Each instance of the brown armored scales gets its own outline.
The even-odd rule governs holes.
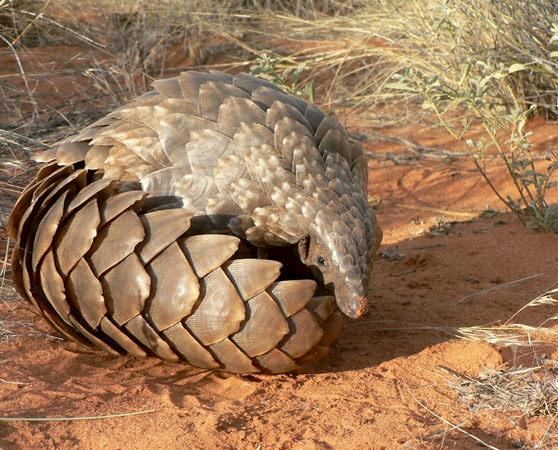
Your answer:
[[[18,200],[10,218],[9,231],[16,243],[13,255],[13,271],[19,292],[62,334],[113,353],[156,356],[168,360],[183,360],[195,366],[244,373],[290,371],[325,354],[341,328],[341,312],[356,319],[365,313],[372,258],[382,236],[367,198],[367,163],[359,145],[350,141],[343,126],[312,104],[284,92],[268,82],[251,76],[194,71],[152,83],[155,89],[38,155],[35,160],[46,163]]]

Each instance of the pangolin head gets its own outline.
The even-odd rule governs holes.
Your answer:
[[[326,211],[318,214],[306,237],[299,242],[298,250],[301,259],[313,272],[321,277],[325,286],[332,286],[339,309],[346,315],[352,318],[362,317],[368,310],[367,292],[371,273],[371,260],[381,240],[381,230],[377,224],[373,215],[368,215],[363,218],[353,217],[343,220],[340,216],[331,215]]]

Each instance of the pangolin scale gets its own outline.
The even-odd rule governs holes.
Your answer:
[[[190,71],[173,78],[154,81],[154,89],[36,156],[36,160],[45,164],[17,201],[7,227],[15,242],[12,269],[17,288],[61,334],[115,354],[150,355],[173,361],[182,360],[196,366],[242,373],[291,371],[326,354],[341,328],[341,312],[356,319],[365,313],[372,258],[381,240],[381,230],[367,201],[368,167],[360,145],[351,141],[337,119],[297,96],[289,95],[267,81],[244,74]]]

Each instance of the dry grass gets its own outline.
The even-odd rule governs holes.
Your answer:
[[[270,0],[162,2],[155,7],[145,2],[94,2],[82,0],[74,5],[54,0],[40,3],[10,2],[4,3],[4,27],[0,26],[0,32],[14,55],[25,55],[31,48],[62,44],[82,47],[84,64],[76,62],[62,72],[26,74],[25,61],[21,58],[11,77],[2,77],[0,82],[8,99],[18,93],[19,106],[27,113],[34,109],[39,113],[42,106],[33,89],[37,78],[82,73],[94,86],[94,95],[117,104],[147,88],[152,78],[210,62],[216,49],[209,42],[212,36],[221,36],[220,44],[239,61],[226,64],[247,68],[255,57],[267,52],[279,58],[278,71],[306,63],[302,86],[309,78],[316,81],[320,102],[329,108],[347,104],[369,108],[379,104],[417,100],[417,94],[387,88],[396,75],[411,67],[425,78],[437,79],[449,89],[460,90],[464,84],[477,85],[483,77],[507,70],[506,76],[492,76],[488,82],[488,95],[496,108],[513,109],[519,104],[526,108],[534,104],[551,115],[558,112],[555,99],[558,83],[553,18],[558,9],[551,0],[539,0],[531,2],[475,0],[358,1]],[[176,45],[192,59],[187,67],[169,67],[169,55]],[[28,84],[15,89],[10,79],[18,79]]]
[[[84,421],[99,420],[119,418],[148,414],[156,412],[156,410],[154,409],[130,412],[91,416],[59,417],[0,417],[0,422],[63,422]],[[24,383],[16,383],[20,385]]]
[[[525,416],[529,417],[542,415],[551,416],[558,414],[558,362],[550,360],[541,360],[540,364],[530,367],[501,370],[490,370],[483,373],[478,377],[474,378],[447,368],[444,369],[453,374],[456,378],[449,383],[460,393],[463,401],[469,405],[470,409],[474,412],[485,409],[494,409],[504,411],[516,410],[519,417]]]
[[[558,304],[558,289],[551,289],[531,300],[500,325],[491,325],[453,328],[449,327],[431,327],[418,324],[408,324],[404,327],[381,327],[376,330],[407,332],[415,332],[419,331],[443,333],[455,338],[489,343],[499,349],[505,349],[514,356],[501,368],[487,370],[476,378],[447,367],[438,367],[441,371],[448,375],[448,384],[459,393],[461,399],[474,412],[489,410],[503,411],[519,424],[523,418],[538,416],[549,416],[551,420],[547,431],[534,448],[548,449],[553,448],[558,444],[558,424],[555,420],[558,416],[558,362],[548,355],[558,347],[558,328],[551,325],[558,319],[558,314],[551,316],[537,326],[533,326],[514,322],[525,309],[543,306],[553,306]],[[469,435],[467,431],[439,416],[419,402],[420,405],[444,423],[461,432]],[[469,436],[476,440],[477,436]]]
[[[550,449],[555,448],[558,443],[558,435],[556,431],[556,419],[558,415],[558,362],[539,357],[539,364],[528,367],[523,367],[500,370],[489,370],[476,377],[471,377],[467,375],[445,367],[439,367],[452,376],[449,383],[459,394],[462,401],[467,404],[472,413],[487,410],[504,411],[511,421],[519,424],[527,418],[542,416],[550,417],[551,421],[542,438],[531,448]],[[521,444],[521,448],[525,448],[526,444]]]
[[[558,69],[556,46],[558,29],[552,20],[558,12],[557,4],[549,0],[538,0],[527,2],[507,0],[497,2],[486,0],[434,0],[392,1],[372,0],[365,7],[343,15],[320,17],[313,20],[282,14],[268,15],[268,23],[280,23],[276,33],[285,38],[304,38],[327,44],[336,41],[341,45],[328,49],[314,45],[290,56],[308,61],[316,75],[325,70],[334,70],[335,76],[330,82],[330,90],[345,87],[347,81],[354,80],[358,88],[342,99],[370,105],[379,100],[393,100],[394,93],[384,89],[392,74],[400,73],[406,68],[412,68],[428,78],[437,78],[450,89],[459,90],[466,84],[475,84],[488,74],[504,71],[510,72],[491,78],[487,86],[477,86],[486,89],[495,106],[510,110],[520,103],[527,110],[532,104],[552,115],[557,115]]]
[[[311,20],[328,15],[350,14],[365,3],[354,0],[350,2],[301,0],[254,0],[213,2],[208,0],[175,1],[159,2],[155,8],[148,2],[95,2],[84,0],[74,3],[50,0],[44,2],[6,1],[0,3],[0,41],[13,58],[13,72],[0,74],[0,94],[4,99],[0,114],[11,115],[14,122],[33,121],[46,115],[58,114],[65,118],[68,111],[81,110],[85,107],[108,108],[118,105],[148,90],[153,79],[177,74],[181,70],[202,66],[248,70],[252,60],[261,55],[272,43],[273,35],[262,39],[263,30],[267,30],[265,20],[269,13],[286,14]],[[61,45],[77,47],[81,50],[79,57],[66,63],[54,64],[43,61],[37,49]],[[219,54],[227,54],[227,62],[212,64]],[[44,95],[42,86],[48,86],[48,95]],[[75,124],[68,118],[69,125]]]
[[[558,342],[558,328],[548,325],[558,320],[558,314],[549,317],[543,322],[537,326],[531,326],[519,323],[514,323],[513,320],[522,313],[525,309],[545,305],[554,305],[558,304],[558,289],[551,289],[538,296],[527,303],[508,318],[503,324],[494,326],[480,326],[457,328],[457,333],[458,337],[469,340],[478,340],[505,347],[531,347],[535,344],[551,344],[556,345]]]
[[[310,20],[278,14],[268,19],[269,23],[276,20],[283,24],[291,36],[315,39],[330,46],[316,45],[289,56],[297,62],[305,62],[312,77],[323,77],[330,82],[325,88],[325,104],[332,107],[348,101],[355,109],[399,102],[398,109],[419,102],[422,110],[432,113],[452,136],[466,144],[479,172],[501,202],[525,224],[551,231],[558,231],[555,211],[546,201],[547,191],[557,186],[558,153],[552,151],[545,155],[549,164],[534,164],[538,156],[533,154],[525,126],[527,119],[535,113],[556,117],[558,110],[556,99],[558,72],[558,26],[552,21],[558,11],[557,5],[550,0],[526,2],[507,0],[496,2],[488,0],[421,0],[385,2],[378,0],[354,14]],[[506,167],[510,180],[516,191],[513,197],[501,195],[489,175],[489,168],[494,162],[489,156],[495,154]],[[476,141],[470,134],[471,126],[480,122],[486,135]],[[415,107],[410,118],[416,122],[422,118]]]
[[[552,418],[551,422],[542,439],[537,444],[537,448],[554,448],[558,441],[558,425],[556,421],[558,414],[558,362],[549,357],[547,351],[555,349],[558,343],[558,328],[548,325],[558,320],[558,315],[551,316],[538,326],[532,326],[511,322],[526,309],[543,305],[556,305],[558,289],[551,289],[530,301],[510,317],[504,324],[496,326],[487,326],[465,327],[457,329],[457,336],[464,339],[488,342],[498,348],[510,348],[514,357],[505,368],[497,370],[491,369],[474,378],[445,367],[440,368],[453,376],[448,382],[460,395],[463,402],[467,403],[470,409],[475,412],[488,409],[503,411],[519,420],[525,417],[548,416]]]

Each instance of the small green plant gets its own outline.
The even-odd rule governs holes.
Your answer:
[[[289,67],[282,69],[280,66],[280,60],[276,57],[263,52],[256,60],[254,65],[250,66],[250,74],[269,80],[286,91],[314,102],[314,86],[313,81],[302,81],[302,75],[306,67],[306,63],[302,63],[295,67]]]
[[[445,215],[442,215],[438,220],[438,222],[430,227],[429,234],[431,236],[438,236],[445,235],[449,234],[456,223],[457,222],[449,221]]]

